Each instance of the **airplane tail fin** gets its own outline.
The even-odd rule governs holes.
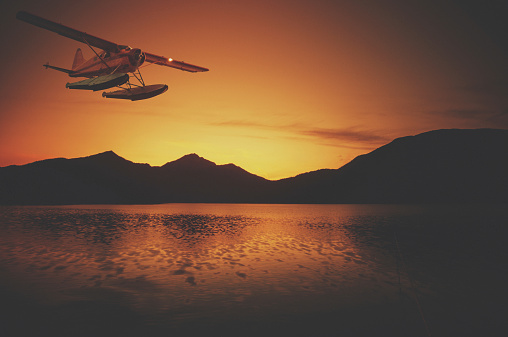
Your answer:
[[[77,69],[77,67],[78,67],[85,62],[85,60],[83,56],[82,52],[80,48],[78,48],[75,55],[73,63],[72,68],[73,71]]]

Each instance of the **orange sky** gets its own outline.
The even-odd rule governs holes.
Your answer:
[[[127,159],[158,166],[190,153],[196,153],[219,164],[234,163],[251,172],[270,179],[278,179],[321,168],[337,168],[354,158],[399,137],[442,128],[508,127],[508,42],[507,5],[502,1],[388,1],[311,1],[224,1],[84,1],[71,5],[66,1],[33,1],[7,3],[2,10],[0,31],[2,75],[0,95],[0,167],[56,157],[80,157],[110,150]],[[63,73],[43,69],[44,62],[70,69],[76,48],[82,48],[86,58],[94,55],[86,46],[15,19],[18,10],[24,10],[117,43],[209,68],[210,72],[193,74],[165,67],[150,66],[141,70],[147,84],[167,83],[169,91],[152,99],[136,102],[103,99],[100,93],[65,89],[65,83],[73,80]]]

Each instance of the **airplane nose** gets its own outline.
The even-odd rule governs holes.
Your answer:
[[[142,51],[141,54],[140,53],[138,64],[141,65],[143,64],[146,58],[146,56]]]
[[[131,59],[130,57],[131,63],[131,64],[138,67],[144,63],[146,57],[144,53],[139,49],[134,49],[132,55]]]

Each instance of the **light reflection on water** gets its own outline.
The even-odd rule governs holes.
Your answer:
[[[392,334],[426,335],[414,301],[414,295],[396,257],[393,236],[395,230],[400,231],[403,242],[408,229],[396,230],[409,217],[417,227],[420,208],[387,206],[323,205],[244,205],[171,204],[167,205],[135,206],[3,207],[0,219],[0,285],[4,291],[19,293],[37,310],[50,310],[53,321],[46,327],[56,334],[71,331],[82,319],[87,324],[88,332],[109,334],[118,329],[114,324],[123,326],[122,334],[141,330],[145,336],[153,329],[154,333],[175,331],[179,334],[217,329],[224,334],[246,333],[272,335],[290,331],[294,334],[332,335],[336,332],[370,333],[384,329]],[[415,257],[417,291],[424,303],[433,303],[445,286],[434,284],[439,275],[426,268],[436,261],[431,252],[421,264]],[[95,315],[100,307],[111,308],[99,320]],[[399,326],[397,322],[409,307],[411,313],[403,317],[406,323]],[[110,311],[118,312],[120,317],[109,318]],[[66,311],[66,324],[58,320]],[[91,309],[82,309],[85,302]]]

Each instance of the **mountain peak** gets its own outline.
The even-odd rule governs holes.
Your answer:
[[[200,168],[216,166],[214,162],[208,160],[194,153],[190,153],[174,161],[167,163],[161,167],[168,168],[170,167],[175,168]]]
[[[184,156],[180,158],[178,159],[192,160],[196,160],[203,159],[205,158],[201,157],[195,153],[191,153],[191,154],[184,155]]]
[[[133,163],[130,161],[125,159],[114,152],[112,151],[106,151],[104,152],[89,156],[80,158],[72,159],[70,160],[86,161],[92,163],[102,165],[100,164],[115,165],[126,163]]]
[[[90,157],[94,157],[111,158],[120,157],[114,151],[110,150],[108,151],[107,151],[93,155],[89,156]]]

